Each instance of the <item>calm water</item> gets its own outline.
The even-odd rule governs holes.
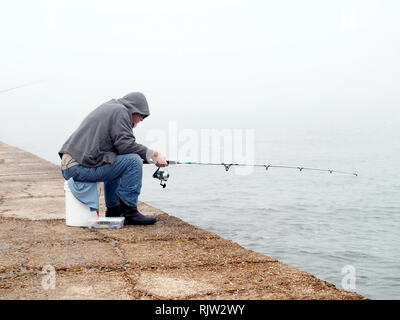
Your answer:
[[[196,225],[235,241],[247,248],[263,253],[306,271],[341,288],[343,279],[342,268],[349,265],[356,271],[356,292],[374,299],[400,299],[400,252],[399,248],[400,206],[400,178],[398,141],[383,132],[368,139],[356,134],[345,141],[336,135],[329,138],[317,138],[313,135],[285,139],[272,137],[268,140],[258,142],[256,149],[260,152],[256,158],[260,163],[274,155],[271,164],[301,165],[352,171],[358,169],[359,177],[288,169],[272,169],[268,172],[260,168],[247,176],[236,175],[233,171],[225,172],[224,167],[184,166],[171,166],[169,170],[171,177],[164,191],[152,177],[153,168],[146,165],[142,200]],[[285,161],[277,161],[279,157]]]
[[[221,167],[191,166],[171,166],[169,170],[171,177],[164,190],[152,176],[154,166],[145,165],[142,195],[140,199],[190,223],[237,242],[247,248],[263,253],[306,271],[341,288],[343,279],[342,268],[351,265],[356,273],[356,292],[374,299],[400,299],[400,293],[400,171],[400,129],[400,112],[394,109],[382,116],[368,116],[368,122],[354,116],[331,120],[313,118],[312,125],[282,126],[270,130],[261,126],[256,127],[256,163],[263,163],[323,168],[359,172],[359,177],[308,171],[301,172],[291,169],[271,169],[267,172],[261,168],[255,168],[251,175],[237,176],[232,168],[228,173]],[[17,110],[1,114],[0,140],[27,150],[58,164],[57,151],[66,138],[66,132],[71,133],[87,110],[82,110],[74,119],[75,123],[66,128],[32,113],[21,126],[15,126],[20,116]]]

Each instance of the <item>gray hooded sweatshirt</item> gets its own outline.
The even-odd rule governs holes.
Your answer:
[[[149,149],[145,146],[137,143],[132,130],[134,124],[132,118],[132,113],[139,113],[145,118],[150,115],[148,104],[144,95],[138,92],[133,92],[120,99],[113,99],[101,105],[92,111],[83,121],[78,128],[68,139],[64,144],[59,152],[60,159],[64,153],[70,154],[79,164],[85,167],[97,167],[103,164],[113,164],[117,155],[132,153],[138,154],[143,160],[147,161],[153,155],[153,150]]]

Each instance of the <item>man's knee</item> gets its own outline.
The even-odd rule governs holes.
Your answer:
[[[126,154],[121,156],[125,159],[125,160],[130,162],[136,165],[140,166],[144,165],[143,164],[142,158],[139,155],[135,153],[130,153],[132,154]]]

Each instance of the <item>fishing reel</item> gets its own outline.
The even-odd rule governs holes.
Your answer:
[[[159,170],[162,168],[160,167],[154,172],[153,177],[154,178],[160,180],[160,185],[164,188],[166,187],[166,183],[170,176],[169,172],[164,170]]]

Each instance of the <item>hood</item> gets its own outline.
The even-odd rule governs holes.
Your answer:
[[[143,94],[139,92],[132,92],[117,100],[119,102],[125,106],[132,114],[137,113],[141,114],[144,118],[148,117],[150,114],[148,104],[144,94]]]

